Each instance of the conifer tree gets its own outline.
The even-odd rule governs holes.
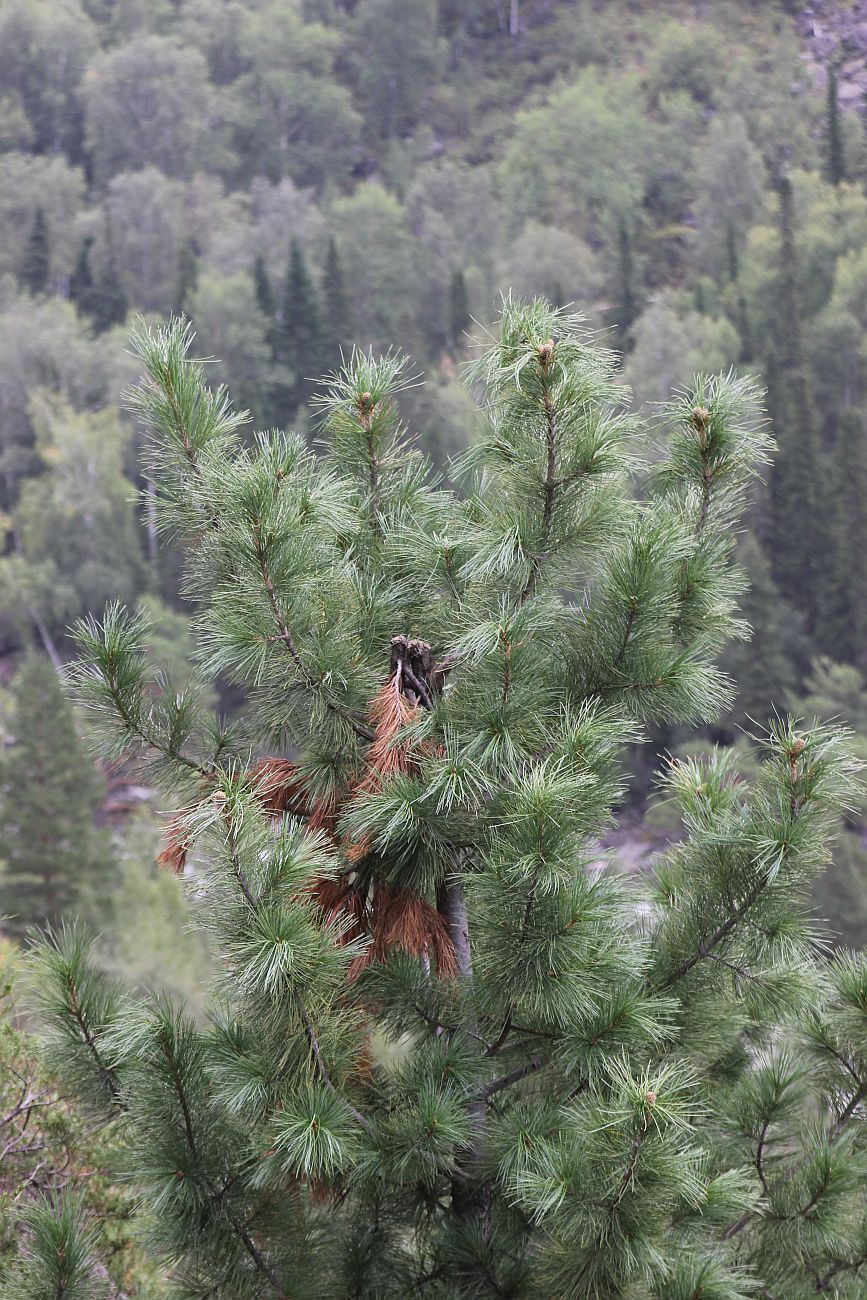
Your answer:
[[[90,261],[90,253],[93,243],[93,236],[88,235],[82,243],[70,281],[69,288],[69,297],[80,313],[87,315],[92,313],[94,302],[94,283]]]
[[[313,377],[321,372],[320,362],[323,350],[323,334],[321,309],[304,253],[298,241],[293,238],[282,300],[281,316],[275,331],[275,359],[287,372],[288,410],[293,411],[307,401],[315,389]]]
[[[839,103],[837,70],[832,66],[828,69],[827,88],[827,125],[826,129],[827,175],[831,184],[836,186],[846,179],[845,157]]]
[[[43,208],[37,207],[21,263],[20,276],[21,284],[34,295],[44,293],[48,284],[50,265],[50,253],[48,233]]]
[[[76,734],[72,711],[60,687],[56,673],[47,658],[31,653],[23,663],[14,681],[13,741],[2,757],[0,768],[0,820],[4,828],[2,890],[5,927],[20,936],[29,926],[76,913],[86,893],[101,875],[107,883],[108,853],[92,822],[99,797],[99,783]]]
[[[336,240],[331,236],[328,243],[322,283],[324,331],[323,338],[323,362],[326,367],[332,368],[337,366],[343,353],[349,351],[353,328],[351,309]]]
[[[466,335],[471,323],[465,278],[462,270],[459,268],[452,273],[449,288],[448,315],[449,319],[448,333],[450,346],[455,350],[459,350],[463,348],[466,342]]]
[[[833,513],[832,553],[833,567],[828,613],[824,629],[823,648],[838,661],[848,661],[867,669],[867,430],[862,412],[856,408],[846,408],[840,414],[830,470],[834,508]]]
[[[51,934],[37,952],[42,1011],[66,1085],[124,1136],[154,1255],[165,1259],[178,1295],[256,1298],[563,1297],[572,1300],[731,1300],[860,1296],[867,1249],[864,1099],[867,1094],[867,961],[851,953],[829,963],[817,947],[806,900],[853,787],[855,765],[838,730],[775,723],[754,781],[735,780],[725,755],[672,765],[665,786],[679,804],[687,835],[642,883],[601,867],[598,840],[618,799],[623,748],[646,724],[709,721],[731,697],[715,658],[740,627],[731,549],[746,490],[769,452],[751,382],[731,376],[699,380],[670,404],[666,441],[641,498],[632,493],[634,458],[647,434],[626,409],[613,355],[594,347],[576,316],[511,301],[472,378],[490,426],[464,458],[461,496],[427,481],[425,461],[403,435],[395,400],[411,376],[402,357],[354,354],[318,401],[327,452],[318,460],[299,436],[274,433],[243,441],[225,392],[209,392],[181,322],[133,338],[147,375],[132,401],[153,437],[148,472],[158,485],[164,527],[186,542],[188,592],[198,602],[202,670],[247,688],[245,714],[234,728],[211,724],[189,692],[150,683],[141,620],[116,607],[80,626],[76,685],[113,755],[143,759],[180,806],[163,857],[177,868],[195,844],[207,924],[224,967],[207,1028],[167,1001],[131,1004],[96,975],[80,934]]]
[[[617,316],[622,348],[626,352],[631,346],[631,330],[639,311],[634,282],[634,263],[631,233],[625,217],[621,216],[618,234],[619,268],[617,291]]]
[[[269,342],[272,340],[276,311],[276,303],[273,290],[264,259],[261,254],[257,254],[254,263],[253,278],[257,305],[268,325]]]
[[[118,273],[112,244],[109,240],[103,268],[94,288],[92,314],[95,332],[101,333],[126,320],[129,304]]]
[[[198,248],[195,239],[186,239],[182,245],[178,259],[178,271],[173,310],[177,313],[189,313],[191,300],[198,283]]]
[[[792,186],[787,175],[778,180],[779,256],[776,329],[767,360],[768,405],[781,449],[771,478],[771,555],[775,578],[783,596],[804,612],[808,631],[814,634],[821,629],[829,592],[828,569],[831,555],[828,512],[824,507],[824,483],[820,473],[818,424],[809,384],[801,326],[801,296]],[[805,531],[810,535],[810,546],[803,546]]]
[[[749,577],[750,585],[741,600],[741,610],[752,630],[750,641],[734,641],[724,656],[724,666],[738,685],[732,715],[736,723],[752,733],[774,712],[783,712],[797,685],[796,651],[805,640],[799,618],[794,610],[782,600],[774,584],[768,559],[754,537],[748,535],[739,545],[739,560]]]

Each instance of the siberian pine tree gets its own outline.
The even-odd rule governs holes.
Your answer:
[[[751,382],[731,376],[698,380],[669,406],[664,447],[634,492],[648,431],[628,412],[612,355],[594,346],[576,316],[511,301],[471,377],[489,426],[461,463],[462,495],[438,483],[400,425],[396,401],[413,378],[403,357],[354,354],[319,399],[322,457],[291,432],[245,436],[224,391],[209,391],[183,322],[133,336],[147,375],[132,402],[152,437],[147,473],[158,486],[163,529],[186,546],[186,593],[196,601],[203,686],[215,672],[247,693],[236,725],[210,720],[190,690],[150,681],[142,620],[117,607],[80,625],[76,683],[112,756],[141,760],[179,806],[162,859],[177,868],[194,851],[201,919],[223,967],[204,1028],[168,1001],[134,1002],[97,975],[79,932],[55,931],[37,950],[43,1016],[68,1087],[126,1143],[152,1254],[164,1258],[178,1295],[235,1298],[561,1297],[565,1300],[732,1300],[862,1296],[867,1244],[864,1100],[867,1095],[867,960],[851,954],[828,960],[807,901],[853,787],[856,765],[839,730],[774,723],[755,780],[738,780],[724,752],[706,763],[673,762],[664,778],[687,832],[647,878],[622,877],[598,844],[621,794],[623,748],[648,724],[710,721],[732,696],[715,658],[743,629],[734,604],[743,582],[730,557],[745,493],[770,451]]]
[[[46,657],[31,652],[24,661],[13,683],[12,740],[0,759],[0,821],[3,827],[2,868],[3,927],[15,935],[22,935],[30,925],[57,921],[63,915],[74,915],[89,891],[108,885],[108,852],[92,822],[100,794],[99,782],[76,733],[72,709],[62,691],[54,668]]]

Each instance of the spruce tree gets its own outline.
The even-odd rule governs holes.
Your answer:
[[[825,486],[820,470],[820,444],[817,415],[811,395],[802,335],[800,270],[797,252],[792,184],[787,175],[778,180],[779,250],[777,305],[777,328],[770,344],[766,367],[769,409],[781,450],[771,478],[771,554],[775,579],[783,596],[804,613],[809,634],[820,636],[830,588],[828,571],[830,560],[829,517],[825,500]]]
[[[320,364],[323,348],[323,332],[320,306],[304,253],[298,241],[293,238],[284,287],[280,318],[275,331],[275,359],[286,371],[288,411],[293,411],[307,401],[315,390],[315,376],[321,372]]]
[[[830,468],[831,495],[834,505],[832,527],[832,555],[833,569],[823,641],[824,648],[834,659],[848,661],[867,669],[867,429],[862,411],[856,408],[846,408],[840,414]]]
[[[264,259],[261,254],[257,254],[254,263],[253,278],[257,305],[267,324],[269,341],[272,341],[276,311],[276,304],[272,287]]]
[[[101,333],[126,320],[129,304],[118,273],[112,244],[109,240],[103,268],[94,289],[92,315],[96,332]]]
[[[189,314],[192,297],[195,292],[198,282],[198,257],[199,251],[195,240],[190,238],[184,241],[178,257],[178,269],[173,308],[174,312]]]
[[[490,426],[464,458],[460,496],[428,481],[423,457],[403,436],[395,401],[410,375],[402,357],[354,354],[318,402],[327,450],[319,460],[297,435],[275,433],[242,440],[225,392],[209,392],[180,322],[134,336],[147,376],[132,401],[152,435],[148,472],[158,485],[164,527],[186,542],[187,590],[197,603],[202,669],[247,690],[237,725],[211,724],[190,692],[150,683],[141,620],[116,607],[78,627],[77,687],[113,755],[142,759],[179,806],[163,858],[179,868],[194,845],[202,916],[223,966],[206,1027],[167,1001],[132,1004],[97,976],[78,933],[50,935],[37,954],[43,1013],[66,1084],[123,1135],[154,1255],[165,1259],[178,1295],[257,1298],[560,1297],[578,1300],[860,1296],[867,1251],[864,1099],[867,1094],[867,960],[851,953],[829,962],[816,942],[807,901],[856,771],[840,732],[775,722],[755,780],[735,780],[726,755],[671,765],[664,784],[680,807],[686,835],[645,880],[627,879],[602,865],[598,840],[620,795],[623,751],[645,724],[710,721],[731,697],[715,658],[740,627],[731,549],[746,490],[769,451],[751,383],[732,376],[699,380],[670,404],[666,441],[640,498],[631,485],[647,432],[626,410],[613,355],[594,347],[578,319],[537,302],[509,304],[472,378]]]
[[[453,272],[449,286],[448,315],[448,337],[451,348],[457,352],[466,345],[466,335],[471,323],[465,278],[462,270],[458,269]]]
[[[737,725],[752,733],[774,712],[784,712],[787,703],[794,695],[798,679],[797,651],[803,649],[804,638],[800,619],[792,608],[782,601],[771,576],[771,567],[765,554],[755,538],[749,535],[740,542],[738,557],[750,580],[750,587],[741,600],[741,611],[751,626],[751,638],[747,641],[735,641],[728,649],[722,662],[737,684],[737,693],[732,716]]]
[[[48,232],[42,207],[37,207],[22,259],[19,278],[22,286],[35,295],[44,293],[48,285],[50,266],[50,252]]]
[[[56,673],[47,658],[31,653],[24,661],[14,681],[13,740],[0,761],[0,823],[3,827],[2,887],[4,926],[19,937],[30,926],[74,914],[102,875],[104,887],[108,878],[108,857],[102,840],[92,824],[100,793],[99,784],[76,733],[72,711],[62,691]]]
[[[828,69],[827,88],[827,125],[826,129],[827,177],[831,184],[836,186],[846,179],[845,157],[838,94],[838,81],[836,69],[832,66]]]
[[[631,330],[639,311],[634,281],[634,263],[631,232],[625,217],[620,218],[618,237],[619,266],[617,289],[617,312],[618,326],[622,349],[627,352],[631,347]]]
[[[69,297],[79,313],[88,315],[92,313],[94,305],[94,283],[90,261],[90,251],[94,241],[92,236],[88,235],[82,243],[70,281],[69,288]]]
[[[348,352],[353,331],[352,314],[337,244],[333,236],[328,241],[322,284],[323,312],[323,363],[328,370],[337,366],[344,352]]]

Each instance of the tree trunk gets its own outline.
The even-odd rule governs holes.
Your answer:
[[[486,1121],[486,1098],[478,1097],[470,1101],[467,1108],[473,1133],[472,1145],[461,1156],[451,1185],[452,1207],[459,1219],[479,1219],[486,1238],[490,1231],[491,1190],[480,1181],[479,1172]],[[438,909],[444,917],[455,952],[460,977],[468,995],[472,984],[473,972],[467,909],[463,882],[456,880],[442,886],[438,895]],[[472,1035],[476,1028],[475,1023],[467,1023],[467,1029]]]

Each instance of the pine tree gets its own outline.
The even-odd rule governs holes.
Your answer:
[[[337,366],[343,353],[348,351],[353,332],[352,315],[337,244],[333,236],[328,241],[322,284],[323,308],[323,364],[328,371]]]
[[[5,867],[2,878],[3,909],[9,920],[3,924],[19,936],[31,925],[54,921],[66,914],[74,914],[86,892],[101,875],[107,880],[107,852],[92,823],[99,796],[99,784],[76,735],[72,711],[60,688],[56,672],[46,658],[32,654],[24,662],[14,682],[13,743],[3,755],[0,790],[0,817],[4,830],[2,853]]]
[[[831,184],[836,186],[846,179],[845,157],[838,94],[838,81],[836,69],[832,66],[828,69],[827,88],[827,126],[826,131],[827,165],[827,176]]]
[[[600,866],[598,840],[620,795],[623,749],[645,724],[709,721],[731,697],[715,658],[739,627],[731,550],[747,486],[769,451],[751,382],[731,376],[700,380],[670,405],[666,445],[641,499],[633,495],[633,455],[646,431],[624,408],[613,355],[595,348],[575,316],[511,301],[472,376],[490,425],[465,457],[462,495],[428,483],[422,456],[402,435],[395,400],[410,378],[402,357],[354,354],[318,402],[328,450],[319,460],[297,435],[263,434],[250,448],[223,392],[209,392],[180,322],[133,338],[147,374],[133,401],[153,440],[147,471],[158,484],[164,525],[183,538],[208,670],[248,689],[237,726],[212,725],[188,693],[150,683],[141,620],[116,607],[78,627],[77,687],[115,756],[142,757],[179,806],[163,858],[178,867],[195,844],[202,910],[224,967],[207,1027],[166,1001],[131,1005],[94,973],[80,935],[58,933],[37,952],[43,1012],[68,1087],[120,1130],[140,1193],[152,1257],[164,1258],[180,1295],[240,1297],[567,1297],[584,1300],[835,1296],[855,1300],[867,1254],[865,1118],[867,1075],[867,960],[850,953],[830,963],[816,945],[806,901],[851,790],[856,767],[838,730],[774,724],[755,780],[735,780],[727,755],[671,765],[665,783],[687,829],[642,886]]]
[[[289,413],[307,402],[315,390],[315,382],[311,377],[321,373],[320,361],[323,353],[323,333],[320,306],[303,251],[297,240],[293,238],[282,300],[281,316],[275,331],[275,359],[280,366],[284,367],[287,375],[287,404]]]
[[[43,293],[47,290],[50,268],[50,251],[48,233],[43,208],[37,207],[22,259],[19,278],[22,286],[35,295]]]
[[[449,321],[448,330],[449,342],[453,350],[459,351],[465,346],[466,338],[471,322],[465,278],[462,270],[458,269],[453,272],[449,287],[448,316]]]

